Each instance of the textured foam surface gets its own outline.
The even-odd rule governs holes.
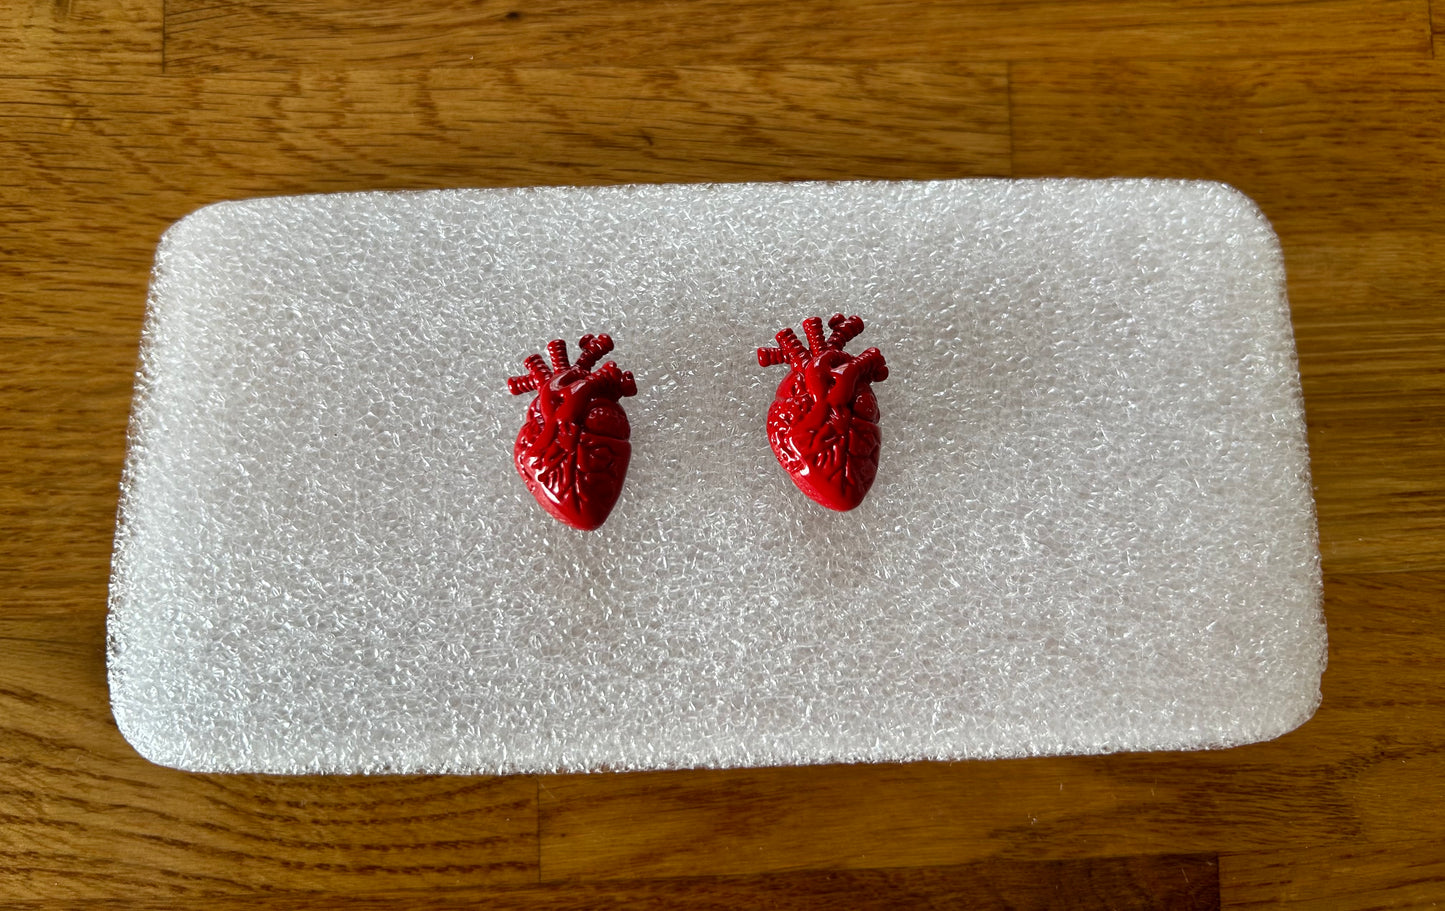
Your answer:
[[[528,189],[321,196],[226,203],[197,211],[164,235],[154,274],[114,556],[109,653],[113,711],[125,736],[152,761],[195,770],[496,772],[874,761],[1218,747],[1274,737],[1304,722],[1317,706],[1325,649],[1317,543],[1300,393],[1278,241],[1253,203],[1223,185],[1184,182],[1055,180]],[[831,514],[800,495],[771,456],[762,425],[782,368],[759,369],[753,351],[782,327],[839,311],[862,315],[868,328],[849,348],[882,347],[892,375],[877,387],[885,442],[877,485],[856,512]],[[574,532],[532,503],[510,461],[526,400],[504,389],[526,354],[587,333],[610,332],[641,393],[623,401],[633,426],[634,461],[618,507],[600,532]]]

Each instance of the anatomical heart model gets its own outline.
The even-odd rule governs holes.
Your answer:
[[[551,367],[535,352],[524,361],[528,374],[508,378],[508,389],[515,395],[535,390],[537,394],[529,406],[514,448],[514,464],[529,490],[546,512],[575,529],[592,530],[603,524],[620,496],[630,458],[630,424],[618,399],[636,394],[637,388],[632,373],[622,371],[610,360],[594,372],[592,366],[614,348],[611,337],[586,335],[578,341],[581,352],[576,364],[569,364],[566,343],[558,338],[547,344]]]
[[[827,324],[832,331],[825,339],[822,319],[813,316],[802,323],[808,343],[805,348],[790,327],[776,334],[777,347],[758,348],[758,361],[763,367],[786,363],[791,369],[779,386],[768,414],[767,432],[774,454],[799,488],[812,499],[831,510],[847,511],[859,505],[872,485],[878,469],[881,439],[878,404],[870,384],[886,379],[889,371],[878,348],[869,348],[856,356],[844,352],[844,346],[863,331],[864,323],[858,316],[834,315]]]

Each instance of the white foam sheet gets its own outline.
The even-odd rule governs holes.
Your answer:
[[[1275,737],[1306,721],[1317,705],[1325,652],[1318,551],[1300,393],[1278,241],[1254,204],[1230,188],[1205,182],[1044,180],[503,189],[268,198],[206,207],[172,227],[158,248],[124,477],[110,593],[109,670],[114,715],[128,741],[154,762],[196,771],[495,773],[945,759],[1221,747]],[[508,395],[504,380],[551,338],[608,332],[641,391],[623,402],[633,425],[633,459],[621,501],[601,531],[578,533],[549,518],[529,497],[510,460],[527,399]],[[892,374],[876,387],[885,442],[877,483],[860,509],[841,515],[820,508],[797,491],[769,452],[763,422],[783,368],[760,369],[754,352],[781,328],[835,312],[862,315],[868,328],[849,348],[881,347]]]

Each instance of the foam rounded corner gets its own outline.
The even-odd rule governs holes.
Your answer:
[[[220,200],[203,205],[189,212],[174,222],[162,232],[157,246],[156,261],[162,261],[170,248],[204,247],[209,238],[224,234],[245,223],[258,206],[266,206],[270,200],[285,197],[260,197],[251,199]]]
[[[1251,196],[1243,190],[1231,183],[1220,181],[1202,180],[1193,182],[1221,193],[1237,202],[1242,212],[1246,214],[1266,237],[1272,239],[1272,246],[1279,248],[1278,237],[1272,222],[1260,204]]]

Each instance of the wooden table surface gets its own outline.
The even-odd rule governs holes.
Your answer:
[[[0,0],[0,850],[0,904],[24,908],[891,907],[1427,908],[1445,899],[1445,625],[1445,433],[1445,62],[1445,0],[1404,0],[794,0],[439,0],[269,0],[244,6],[211,0]],[[182,774],[142,761],[115,731],[104,674],[104,620],[114,512],[148,271],[160,231],[197,206],[233,197],[380,188],[968,176],[1159,176],[1227,180],[1257,199],[1283,238],[1309,423],[1331,642],[1322,709],[1306,726],[1274,742],[1225,751],[958,763],[530,777],[297,778]]]

